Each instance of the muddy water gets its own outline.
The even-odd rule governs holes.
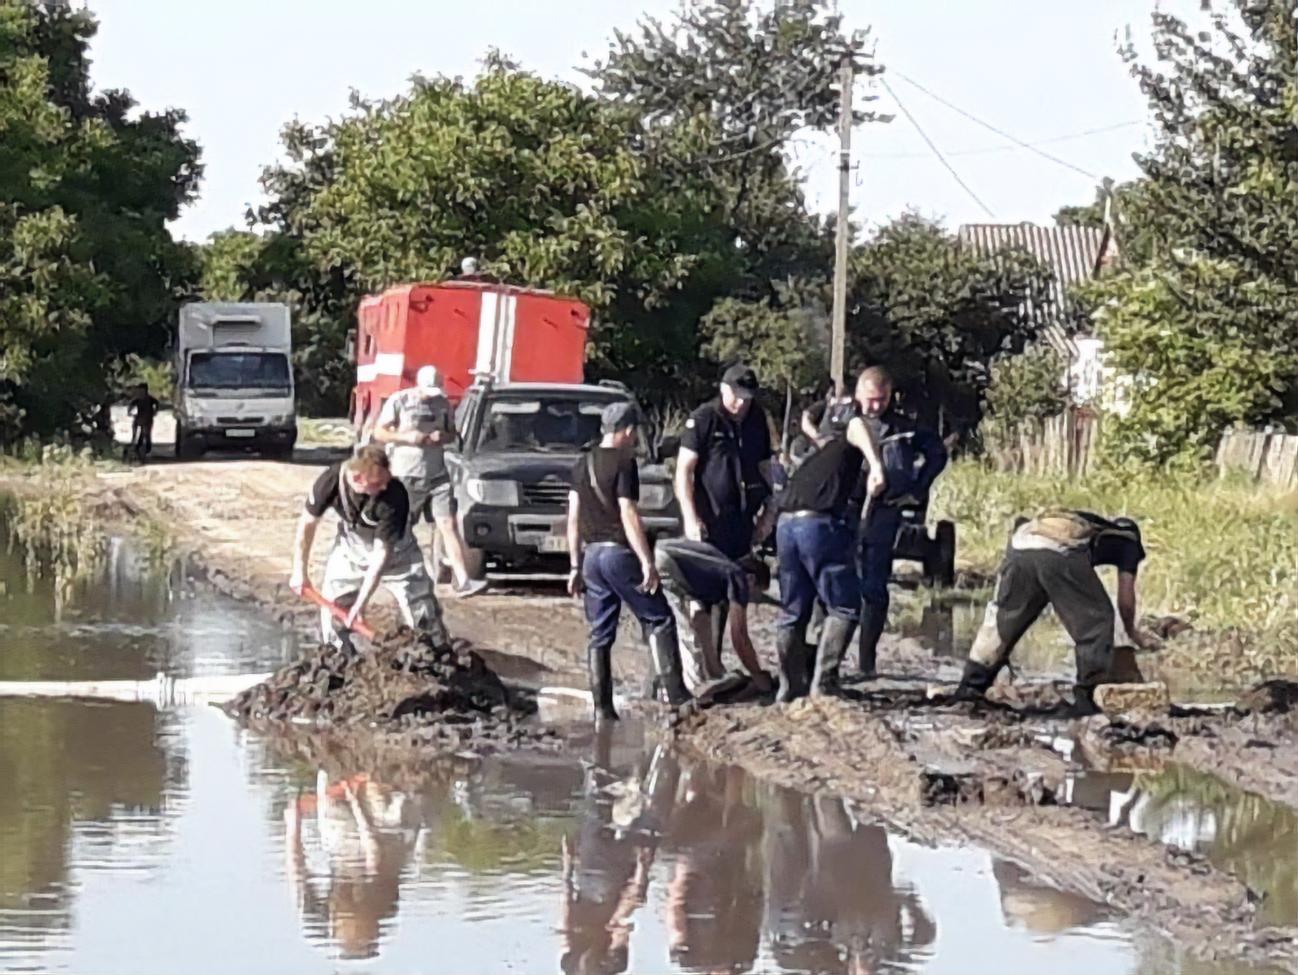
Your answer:
[[[841,801],[765,786],[734,769],[684,764],[630,721],[610,736],[571,727],[571,754],[396,764],[314,740],[270,740],[239,731],[215,709],[156,710],[149,704],[0,699],[0,945],[0,970],[128,973],[530,970],[534,971],[861,972],[869,971],[1094,973],[1180,970],[1158,940],[1108,915],[1100,905],[1038,885],[1019,868],[977,849],[922,847],[871,823]],[[60,606],[12,562],[2,564],[0,679],[146,677],[158,669],[185,675],[263,669],[293,650],[282,631],[227,600],[186,593],[178,572],[158,575],[120,549],[103,576]],[[1245,969],[1193,968],[1232,975]]]

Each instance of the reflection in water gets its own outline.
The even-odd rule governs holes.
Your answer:
[[[1007,924],[1020,927],[1036,935],[1056,935],[1071,929],[1083,928],[1104,920],[1105,912],[1102,906],[1082,896],[1048,887],[1034,881],[1030,874],[1018,865],[1004,860],[994,859],[992,869],[999,889],[1002,914]]]
[[[1209,774],[1173,764],[1158,773],[1103,773],[1087,771],[1074,776],[1065,794],[1072,803],[1101,812],[1114,825],[1122,825],[1178,849],[1203,853],[1217,866],[1232,873],[1262,898],[1259,923],[1292,925],[1298,922],[1298,813],[1290,808],[1234,787]]]

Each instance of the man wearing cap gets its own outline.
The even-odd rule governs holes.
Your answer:
[[[1074,715],[1096,714],[1093,689],[1107,678],[1112,664],[1115,627],[1113,604],[1094,566],[1113,565],[1118,571],[1117,612],[1134,644],[1148,650],[1155,642],[1139,631],[1136,618],[1136,573],[1145,556],[1138,524],[1130,518],[1109,519],[1085,511],[1056,509],[1017,522],[998,573],[995,591],[970,651],[956,696],[979,699],[991,686],[1019,639],[1049,604],[1075,644],[1076,672]]]
[[[487,587],[487,581],[470,579],[466,570],[463,546],[456,521],[453,491],[444,456],[444,446],[455,438],[451,406],[440,385],[440,376],[435,366],[425,365],[418,370],[415,386],[398,391],[384,403],[374,430],[375,440],[386,446],[394,476],[400,479],[409,495],[412,531],[421,517],[427,518],[441,535],[445,554],[454,574],[456,595],[467,597],[481,592]]]
[[[759,385],[753,369],[737,363],[724,372],[718,397],[698,408],[686,422],[677,462],[675,489],[681,510],[685,537],[694,541],[708,541],[730,559],[739,559],[751,550],[754,540],[755,521],[772,494],[770,464],[773,453],[766,413],[754,400]]]
[[[568,586],[571,595],[582,593],[589,629],[587,652],[590,683],[596,719],[616,720],[610,655],[624,603],[641,623],[652,653],[654,666],[670,704],[681,705],[691,697],[683,682],[676,624],[664,594],[638,507],[639,479],[635,450],[640,420],[635,404],[626,401],[609,404],[601,414],[601,442],[583,454],[572,470],[568,500],[567,535],[571,564]]]

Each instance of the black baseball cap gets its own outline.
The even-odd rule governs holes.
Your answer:
[[[625,401],[619,401],[608,404],[601,412],[601,432],[607,434],[630,427],[638,427],[641,421],[639,410],[633,402]]]
[[[752,368],[742,363],[736,363],[725,370],[721,381],[732,388],[737,394],[751,396],[755,395],[759,388],[757,376]]]

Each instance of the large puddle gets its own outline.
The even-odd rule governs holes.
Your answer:
[[[1035,884],[1023,870],[980,849],[921,846],[862,819],[844,802],[767,786],[732,768],[686,763],[631,721],[599,737],[586,724],[571,727],[568,756],[523,754],[412,765],[317,739],[266,740],[238,730],[215,708],[159,710],[148,704],[0,698],[0,970],[110,973],[519,971],[865,972],[1243,973],[1246,967],[1183,967],[1162,942],[1109,915],[1100,905]],[[119,547],[102,576],[59,604],[12,559],[0,562],[0,679],[75,679],[217,674],[271,668],[294,650],[291,638],[246,608],[216,596],[188,593],[179,571],[155,573]],[[1147,805],[1143,814],[1125,813],[1132,828],[1167,829]],[[1095,796],[1131,791],[1129,783],[1086,780]],[[1234,828],[1219,807],[1215,836]]]

